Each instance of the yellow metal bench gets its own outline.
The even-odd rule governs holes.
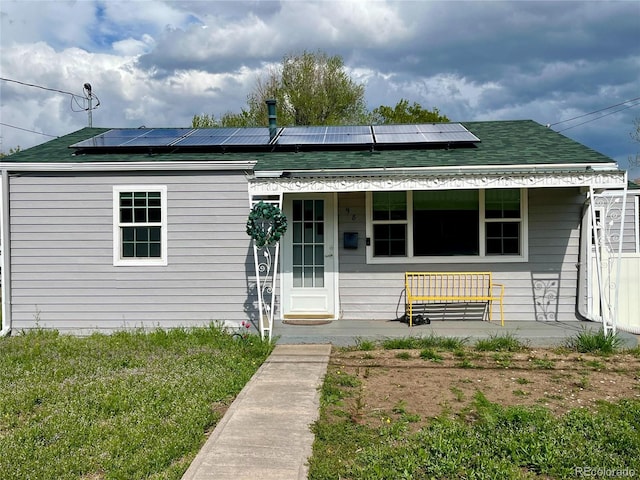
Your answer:
[[[492,321],[492,302],[499,302],[501,325],[504,326],[503,300],[504,292],[504,285],[492,282],[492,272],[405,272],[406,312],[409,318],[409,325],[413,326],[413,311],[414,305],[429,303],[479,303],[488,302],[488,320]]]

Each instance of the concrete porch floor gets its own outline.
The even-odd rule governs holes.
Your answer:
[[[499,323],[473,320],[459,320],[434,321],[430,324],[410,327],[406,324],[398,321],[380,320],[354,320],[340,319],[321,325],[297,325],[285,324],[280,320],[274,320],[273,338],[277,340],[277,344],[318,344],[329,343],[336,346],[347,346],[354,345],[360,340],[380,340],[413,336],[421,337],[432,335],[450,337],[467,338],[470,345],[479,339],[508,333],[515,336],[532,347],[553,347],[563,345],[566,339],[575,336],[584,329],[591,331],[599,331],[601,324],[587,321],[555,322],[529,321],[506,322],[503,328]],[[632,348],[638,345],[638,336],[620,331],[619,335],[623,339],[625,348]]]

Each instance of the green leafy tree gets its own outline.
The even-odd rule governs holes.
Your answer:
[[[369,118],[364,97],[364,86],[355,82],[346,72],[342,56],[330,56],[322,52],[313,53],[304,51],[300,53],[285,55],[280,66],[272,69],[259,79],[247,99],[247,106],[239,114],[227,113],[218,121],[213,117],[208,115],[194,116],[192,126],[267,126],[268,119],[265,101],[274,98],[277,102],[278,125],[337,125],[358,124],[366,122]]]
[[[15,153],[17,153],[21,151],[21,150],[20,146],[18,146],[14,148],[10,148],[8,155],[3,152],[0,152],[0,158],[4,158]]]
[[[408,100],[402,99],[393,107],[382,105],[376,108],[372,112],[372,119],[374,124],[395,124],[418,123],[434,123],[449,122],[449,119],[436,108],[431,111],[424,108],[416,102],[410,105]]]

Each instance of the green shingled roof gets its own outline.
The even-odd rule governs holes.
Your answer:
[[[462,122],[464,126],[482,141],[473,148],[437,148],[367,151],[340,150],[289,152],[257,152],[197,153],[181,151],[155,154],[137,153],[107,153],[74,155],[76,151],[68,147],[73,144],[109,130],[104,128],[87,128],[3,158],[4,163],[48,163],[120,162],[153,161],[161,162],[216,161],[257,161],[255,171],[279,171],[427,167],[442,166],[477,166],[553,164],[583,164],[614,163],[612,159],[530,120],[514,121]]]

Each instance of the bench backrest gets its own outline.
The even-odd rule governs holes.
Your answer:
[[[491,294],[492,275],[491,272],[405,272],[405,285],[408,297],[484,297]]]

